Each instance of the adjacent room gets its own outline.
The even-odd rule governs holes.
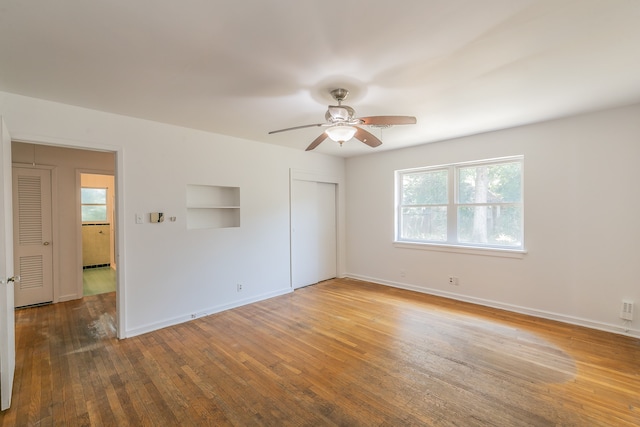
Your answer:
[[[70,2],[46,4],[0,0],[0,113],[2,124],[0,221],[0,425],[297,425],[640,426],[640,266],[638,262],[640,155],[640,3],[632,0],[496,0],[244,2]]]
[[[115,292],[116,288],[115,239],[115,225],[114,221],[115,215],[115,181],[113,175],[106,175],[81,173],[81,214],[83,289],[83,296],[95,295],[110,292]]]

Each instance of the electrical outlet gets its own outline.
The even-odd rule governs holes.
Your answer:
[[[204,312],[195,313],[190,315],[191,319],[194,319],[209,315],[207,314],[209,313],[202,311]]]
[[[238,283],[237,286],[237,292],[242,292],[243,288],[243,285]]]
[[[449,284],[452,285],[457,286],[459,285],[459,281],[458,277],[454,276],[449,276]]]
[[[406,275],[405,270],[401,269],[403,270],[400,270],[400,277],[404,278]]]
[[[623,300],[621,305],[620,318],[626,320],[630,321],[633,320],[634,302],[630,300]]]

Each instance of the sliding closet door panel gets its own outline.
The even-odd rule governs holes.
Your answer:
[[[292,284],[294,289],[312,284],[317,283],[318,269],[317,217],[317,205],[316,182],[292,180],[291,201],[292,205],[291,212],[291,240]]]
[[[316,187],[318,204],[317,209],[318,214],[317,218],[318,256],[318,281],[331,279],[336,277],[337,267],[337,256],[336,249],[337,245],[336,232],[336,185],[329,183],[317,183]]]

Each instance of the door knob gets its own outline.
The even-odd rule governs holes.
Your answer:
[[[45,246],[47,246],[51,243],[49,242],[44,242],[43,245]]]
[[[13,276],[11,277],[10,277],[5,280],[0,281],[0,284],[7,284],[13,282],[20,282],[20,276]]]

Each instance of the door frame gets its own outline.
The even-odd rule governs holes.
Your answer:
[[[126,262],[125,250],[126,246],[125,240],[124,201],[124,150],[122,146],[92,144],[82,141],[71,141],[64,139],[51,138],[38,136],[22,135],[12,135],[12,141],[32,144],[76,149],[88,151],[100,151],[113,153],[115,157],[114,174],[116,196],[115,201],[115,220],[118,225],[115,240],[116,272],[116,338],[123,339],[127,337],[126,320],[126,284],[125,280]],[[54,225],[54,234],[56,228]]]
[[[290,286],[293,291],[293,282],[293,189],[293,180],[317,182],[322,183],[335,184],[335,199],[336,221],[336,277],[344,277],[343,270],[343,266],[342,227],[344,223],[341,210],[343,195],[342,182],[338,177],[323,173],[291,168],[289,176],[289,226],[290,272]]]
[[[50,171],[51,187],[51,211],[52,233],[51,239],[53,243],[52,248],[52,282],[53,290],[52,303],[59,303],[59,283],[58,274],[59,258],[60,254],[58,248],[57,242],[59,242],[59,229],[53,225],[58,223],[58,202],[57,179],[58,179],[56,166],[25,163],[12,162],[12,167],[35,169],[44,169]],[[16,141],[13,137],[11,141]]]

